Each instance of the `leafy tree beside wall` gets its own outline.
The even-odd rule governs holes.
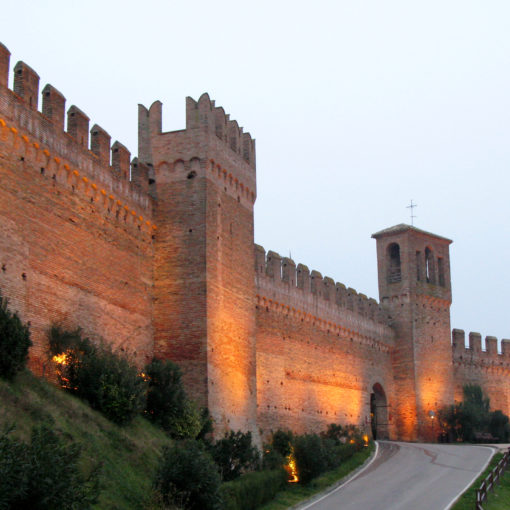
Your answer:
[[[8,308],[8,301],[0,296],[0,377],[10,380],[21,370],[27,365],[29,347],[32,345],[28,326],[23,324],[16,313],[11,313]]]
[[[443,429],[448,436],[450,440],[473,442],[478,442],[482,440],[491,440],[504,442],[508,441],[510,435],[509,418],[501,410],[490,411],[490,399],[484,395],[482,389],[479,385],[465,385],[463,389],[463,401],[457,404],[440,409],[438,417]]]

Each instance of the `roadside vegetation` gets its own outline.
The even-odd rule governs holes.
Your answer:
[[[212,440],[213,423],[206,409],[201,409],[186,395],[179,368],[169,361],[154,360],[142,369],[136,367],[129,358],[112,350],[110,346],[90,341],[79,330],[69,331],[54,326],[48,334],[48,353],[59,387],[30,373],[26,368],[30,336],[29,328],[8,311],[7,303],[3,299],[0,303],[0,477],[0,510],[24,508],[38,510],[59,508],[78,510],[91,508],[166,510],[254,510],[275,499],[275,508],[283,508],[279,502],[289,498],[296,501],[322,490],[362,463],[369,455],[371,448],[368,439],[352,426],[331,425],[321,434],[296,435],[289,431],[278,430],[272,434],[262,453],[254,446],[250,432],[228,431],[223,438]]]
[[[438,417],[444,439],[449,441],[506,443],[510,437],[510,429],[509,418],[500,410],[490,411],[490,399],[484,395],[480,385],[465,385],[463,389],[463,401],[454,405],[445,407],[438,412]]]
[[[507,469],[505,473],[499,482],[494,490],[490,494],[485,505],[484,504],[485,510],[505,510],[509,508],[510,504],[510,469]]]

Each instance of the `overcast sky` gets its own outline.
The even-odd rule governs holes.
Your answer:
[[[506,0],[419,1],[408,0],[266,1],[92,1],[83,2],[49,0],[26,2],[2,2],[0,40],[12,51],[11,68],[21,59],[40,73],[41,87],[50,82],[92,119],[137,155],[137,103],[148,105],[159,98],[163,103],[163,130],[183,129],[185,125],[185,96],[197,98],[205,91],[257,140],[258,197],[255,209],[255,241],[301,263],[374,298],[378,299],[374,232],[401,222],[409,223],[409,200],[417,203],[415,226],[452,239],[451,254],[453,298],[452,327],[510,339],[509,273],[510,253],[510,2]]]

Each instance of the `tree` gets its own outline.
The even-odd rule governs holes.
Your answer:
[[[493,437],[504,443],[508,442],[510,434],[509,417],[504,414],[501,410],[496,410],[490,413],[489,427],[489,431]]]
[[[260,457],[257,448],[252,445],[252,439],[251,432],[244,433],[240,431],[235,432],[231,431],[211,446],[211,451],[212,457],[220,469],[223,481],[230,481],[240,476],[241,472],[258,469]]]
[[[144,409],[145,402],[146,382],[139,376],[137,368],[129,363],[125,357],[113,352],[111,346],[105,344],[95,345],[87,338],[82,337],[80,330],[66,331],[54,326],[50,332],[50,349],[58,363],[57,374],[62,387],[79,397],[87,401],[91,407],[99,411],[112,421],[118,424],[124,424],[129,422]]]
[[[156,474],[154,485],[156,490],[165,504],[169,505],[173,504],[189,510],[215,510],[219,508],[220,500],[218,492],[221,484],[221,480],[216,464],[200,443],[192,439],[180,442],[175,442],[172,446],[165,449]]]
[[[29,328],[23,324],[16,313],[12,314],[8,309],[7,304],[7,300],[0,295],[0,377],[10,380],[21,370],[27,365],[29,347],[32,345],[30,338]]]
[[[454,405],[445,407],[439,411],[439,420],[444,430],[448,432],[449,437],[457,440],[473,442],[479,440],[480,434],[489,434],[501,441],[505,441],[509,434],[508,417],[498,410],[490,412],[490,399],[485,396],[480,386],[474,385],[465,385],[463,389],[463,401]]]
[[[165,361],[153,358],[152,362],[145,367],[144,376],[148,384],[145,413],[148,418],[159,425],[168,432],[172,432],[176,420],[184,411],[186,398],[181,379],[181,372],[178,366],[169,360]]]
[[[33,428],[30,443],[26,443],[10,437],[11,429],[0,435],[0,508],[11,508],[31,510],[52,510],[56,508],[64,510],[86,510],[97,501],[99,494],[99,465],[95,466],[87,476],[83,476],[78,466],[81,450],[79,446],[73,442],[65,441],[45,424]]]
[[[306,434],[294,437],[294,455],[300,482],[307,485],[311,480],[326,470],[327,466],[327,457],[320,437],[315,434]]]

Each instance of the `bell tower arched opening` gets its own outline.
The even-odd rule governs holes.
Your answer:
[[[401,268],[400,247],[398,243],[393,243],[389,245],[388,250],[389,261],[388,270],[388,283],[393,283],[400,282],[402,277],[401,272]]]

